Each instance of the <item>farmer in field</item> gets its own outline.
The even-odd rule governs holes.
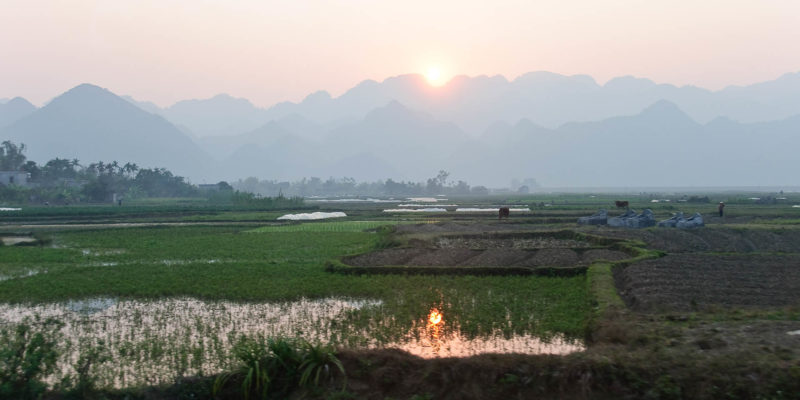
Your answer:
[[[725,205],[725,203],[723,202],[719,202],[718,209],[720,218],[721,217],[723,217],[723,212]]]

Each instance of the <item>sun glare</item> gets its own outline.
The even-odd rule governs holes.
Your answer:
[[[440,323],[442,319],[442,315],[438,310],[434,308],[430,312],[428,320],[432,325],[436,325]]]
[[[435,86],[439,86],[443,84],[443,79],[441,71],[438,67],[430,67],[425,75],[427,80],[430,85]]]

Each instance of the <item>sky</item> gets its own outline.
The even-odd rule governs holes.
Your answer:
[[[785,73],[800,71],[800,2],[793,0],[669,0],[610,0],[432,1],[316,0],[104,0],[0,0],[0,98],[21,96],[38,105],[81,83],[91,83],[163,106],[188,98],[208,98],[220,93],[246,98],[264,108],[281,101],[298,101],[316,90],[326,90],[336,97],[365,79],[381,80],[398,74],[439,72],[438,85],[455,75],[502,75],[510,79],[531,71],[549,71],[567,75],[589,74],[602,84],[613,77],[631,75],[677,85],[692,85],[713,89],[775,79]]]

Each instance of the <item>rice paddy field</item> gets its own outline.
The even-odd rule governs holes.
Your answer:
[[[50,344],[51,365],[26,379],[41,382],[40,395],[109,398],[241,398],[251,390],[234,374],[226,387],[220,377],[242,369],[244,343],[306,343],[311,354],[327,354],[321,380],[301,380],[289,389],[257,392],[269,398],[298,397],[321,398],[721,398],[800,398],[800,296],[796,296],[800,251],[800,201],[789,196],[780,203],[756,204],[748,194],[711,194],[711,203],[692,204],[661,196],[632,199],[631,208],[651,208],[661,220],[678,211],[704,213],[707,227],[688,232],[655,228],[636,230],[578,226],[576,218],[613,205],[612,196],[571,194],[502,198],[432,199],[447,205],[433,212],[391,212],[397,207],[379,202],[306,202],[309,210],[346,212],[348,217],[317,221],[278,221],[280,215],[307,210],[208,209],[159,203],[126,207],[97,206],[89,212],[52,207],[0,213],[0,218],[0,327],[3,350],[0,356],[0,393],[21,393],[19,348],[34,352],[37,337]],[[492,210],[500,205],[527,209],[500,221]],[[728,202],[724,219],[715,216],[717,196]],[[490,211],[456,214],[455,206]],[[311,371],[309,358],[299,364]]]

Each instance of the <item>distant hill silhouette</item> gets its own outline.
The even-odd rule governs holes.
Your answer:
[[[659,101],[638,114],[592,122],[566,124],[554,131],[522,120],[517,125],[495,124],[478,139],[447,159],[446,167],[453,175],[469,177],[470,182],[487,182],[504,175],[535,177],[543,186],[624,187],[671,186],[739,186],[796,185],[798,181],[793,166],[796,162],[795,148],[800,145],[800,116],[769,122],[742,124],[723,117],[705,124],[698,124],[671,102]]]
[[[273,121],[249,133],[232,137],[219,137],[198,139],[217,154],[233,154],[222,159],[226,176],[237,177],[255,176],[283,180],[311,176],[353,177],[359,180],[385,178],[420,181],[433,176],[440,168],[451,172],[453,178],[491,187],[506,186],[512,178],[535,178],[544,186],[634,187],[653,186],[727,186],[795,184],[793,149],[800,146],[800,116],[760,123],[739,123],[723,116],[705,124],[698,123],[672,102],[660,100],[647,106],[640,112],[593,121],[568,123],[552,130],[524,118],[514,123],[494,122],[478,138],[466,134],[454,124],[439,120],[428,114],[412,110],[397,101],[391,101],[355,121],[328,128],[313,124],[304,119],[297,126],[311,126],[316,131],[311,135],[301,136],[297,129],[287,128],[282,121]]]
[[[199,178],[214,172],[211,168],[210,159],[192,140],[163,118],[144,111],[105,89],[89,84],[82,84],[53,99],[50,103],[8,126],[0,130],[0,138],[26,144],[28,158],[42,163],[55,157],[76,158],[86,164],[97,161],[135,162],[141,167],[165,167],[180,175]]]
[[[453,124],[436,120],[427,114],[413,111],[396,102],[392,101],[366,115],[363,119],[327,130],[296,118],[269,123],[251,132],[231,137],[221,137],[197,139],[208,148],[217,147],[222,152],[233,153],[222,162],[230,174],[240,174],[244,171],[266,171],[264,176],[279,179],[294,179],[311,176],[336,177],[346,176],[362,180],[393,178],[422,180],[432,176],[439,170],[439,158],[449,153],[451,147],[467,136]],[[319,129],[319,136],[309,137],[295,131],[297,127]],[[232,144],[238,147],[231,152]]]
[[[177,125],[185,126],[198,137],[221,135],[232,135],[246,132],[257,128],[270,120],[265,110],[255,107],[247,99],[235,98],[225,94],[221,94],[209,99],[181,101],[161,111],[161,115]]]
[[[788,73],[775,80],[744,86],[732,86],[716,91],[690,86],[680,87],[668,84],[657,84],[651,80],[629,76],[617,77],[601,85],[588,75],[568,76],[541,71],[527,73],[511,81],[501,76],[457,76],[441,88],[432,88],[420,74],[410,74],[387,78],[381,82],[366,79],[337,98],[324,91],[314,92],[298,103],[283,102],[266,109],[255,107],[249,101],[222,94],[209,99],[182,101],[158,113],[177,125],[186,127],[200,137],[242,134],[272,121],[295,115],[320,125],[335,125],[359,120],[372,110],[395,100],[411,109],[423,111],[440,120],[454,123],[467,133],[477,135],[497,121],[513,124],[524,118],[544,127],[555,128],[565,123],[595,121],[622,115],[631,115],[660,100],[673,102],[696,122],[705,123],[722,116],[742,122],[755,122],[782,119],[800,113],[800,72]],[[155,113],[152,103],[142,102],[141,108]]]
[[[0,139],[26,143],[30,158],[41,162],[53,157],[78,158],[86,163],[99,160],[133,161],[142,166],[165,166],[180,174],[210,182],[255,176],[264,179],[294,180],[304,177],[350,177],[360,180],[386,179],[421,181],[434,176],[441,168],[450,172],[453,179],[491,187],[507,186],[511,179],[535,178],[543,187],[576,186],[594,187],[800,185],[795,173],[800,134],[800,74],[787,74],[774,81],[717,91],[657,84],[645,79],[621,76],[599,86],[591,77],[535,72],[510,81],[502,77],[456,77],[443,88],[433,88],[418,75],[403,75],[380,82],[365,81],[337,98],[318,91],[299,103],[280,103],[267,110],[256,108],[249,101],[224,95],[205,100],[183,101],[163,110],[150,103],[121,98],[96,86],[82,84],[0,130]]]
[[[122,98],[130,102],[145,111],[155,114],[163,116],[163,110],[159,106],[152,102],[146,101],[138,101],[132,97],[127,95],[122,96]]]
[[[773,81],[740,87],[732,86],[716,92],[692,86],[679,87],[667,84],[657,84],[649,80],[627,76],[616,78],[601,86],[587,75],[566,76],[547,72],[531,72],[511,81],[501,76],[456,77],[441,88],[431,88],[420,75],[412,74],[389,78],[382,82],[365,81],[335,99],[324,93],[316,93],[300,103],[281,103],[268,109],[268,118],[275,119],[292,112],[317,122],[329,122],[337,118],[360,118],[373,109],[395,99],[411,109],[422,110],[441,120],[453,122],[467,132],[477,135],[494,122],[501,121],[512,123],[524,118],[542,126],[554,128],[569,122],[595,121],[616,116],[635,114],[658,100],[666,100],[674,103],[696,121],[704,123],[722,115],[743,122],[754,122],[781,119],[800,113],[800,73],[789,73]]]
[[[16,97],[6,102],[0,104],[0,128],[7,126],[28,115],[35,111],[37,108],[25,99],[20,97]]]

